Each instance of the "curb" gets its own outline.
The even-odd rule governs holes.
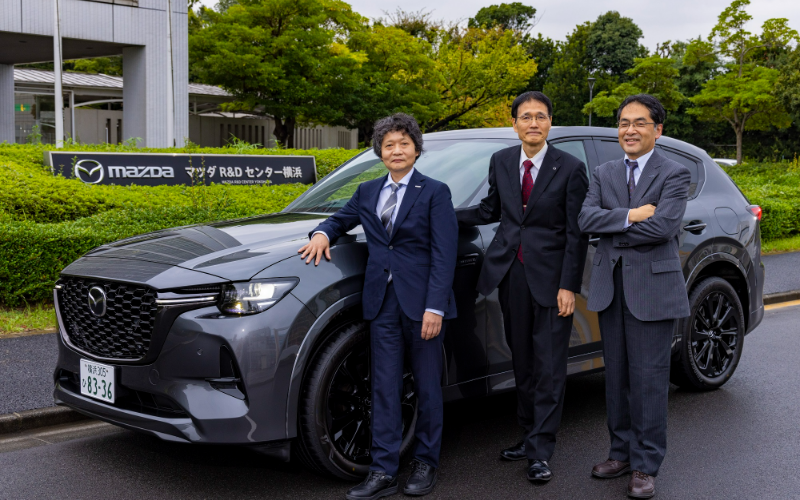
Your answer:
[[[763,301],[764,305],[770,305],[785,302],[791,301],[800,300],[800,290],[794,290],[796,291],[783,292],[763,295]]]
[[[66,407],[49,407],[47,408],[29,410],[0,415],[0,435],[25,431],[37,428],[57,425],[84,420],[88,420],[89,418]]]

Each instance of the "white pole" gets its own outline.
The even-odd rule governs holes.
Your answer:
[[[71,138],[74,142],[76,140],[75,127],[75,99],[74,90],[69,92],[69,96],[70,118],[71,124],[70,128]]]
[[[172,47],[172,0],[167,0],[167,6],[168,10],[167,17],[167,56],[168,60],[167,71],[167,139],[168,147],[175,147],[174,126],[175,115],[174,102],[173,60]]]
[[[62,78],[62,48],[60,26],[61,28],[60,6],[61,0],[54,0],[54,5],[55,9],[54,16],[54,66],[55,88],[54,92],[55,104],[55,143],[57,149],[63,147],[64,135],[64,128]]]

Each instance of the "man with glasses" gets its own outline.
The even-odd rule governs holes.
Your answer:
[[[593,467],[592,475],[601,478],[614,478],[633,471],[628,487],[628,495],[633,498],[651,498],[655,493],[654,479],[665,456],[671,344],[676,320],[688,316],[690,312],[679,253],[678,238],[690,188],[690,172],[686,167],[665,157],[654,146],[662,133],[665,110],[655,97],[645,94],[626,97],[618,110],[618,139],[625,153],[624,158],[602,164],[596,168],[579,219],[581,230],[600,237],[593,263],[588,304],[589,310],[598,311],[606,370],[607,422],[611,440],[608,460]]]
[[[576,293],[580,292],[588,239],[579,229],[578,217],[588,186],[586,167],[580,160],[549,145],[546,140],[551,127],[552,103],[542,92],[525,92],[513,101],[511,111],[513,127],[523,144],[498,151],[492,156],[489,167],[489,193],[478,206],[456,211],[459,226],[465,227],[500,222],[495,237],[487,249],[478,284],[478,291],[486,296],[498,287],[507,343],[511,350],[518,397],[518,420],[524,432],[519,443],[501,451],[501,458],[512,461],[528,459],[527,478],[533,482],[546,482],[552,478],[549,462],[555,447],[555,439],[562,413],[569,343]]]

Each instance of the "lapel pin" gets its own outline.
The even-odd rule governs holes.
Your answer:
[[[415,188],[421,188],[421,185],[415,185]]]
[[[557,170],[557,167],[553,167],[553,170]]]

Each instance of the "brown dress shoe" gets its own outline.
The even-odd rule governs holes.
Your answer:
[[[634,471],[628,486],[628,496],[632,498],[645,499],[652,498],[655,494],[655,478],[639,471]]]
[[[601,478],[616,478],[630,472],[630,463],[614,460],[609,458],[609,459],[602,463],[595,465],[592,470],[592,475]]]

